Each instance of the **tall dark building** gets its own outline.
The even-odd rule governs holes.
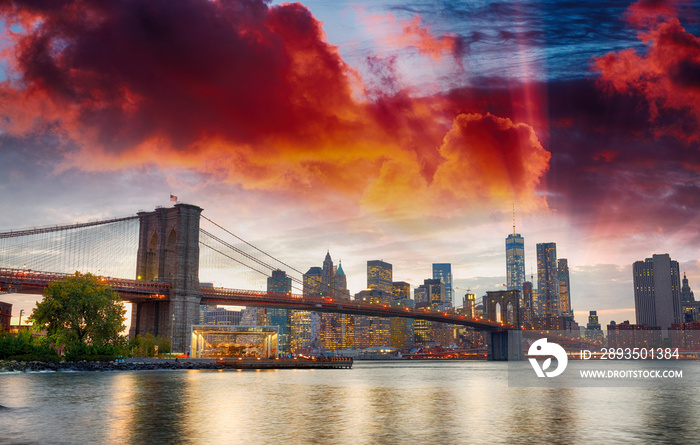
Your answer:
[[[328,296],[332,297],[334,293],[333,290],[333,280],[335,272],[334,267],[329,251],[328,251],[323,262],[322,271],[321,287],[320,290],[321,295]]]
[[[392,278],[393,276],[391,264],[380,260],[367,261],[367,288],[380,290],[388,294],[392,294],[393,284]]]
[[[541,314],[549,317],[561,315],[560,300],[560,294],[558,282],[558,270],[556,248],[556,243],[540,243],[536,245],[537,249],[538,292],[538,297],[541,306],[545,313]]]
[[[440,279],[444,283],[445,289],[445,304],[448,308],[453,306],[453,298],[454,290],[452,286],[452,278],[451,263],[432,263],[432,269],[433,279]]]
[[[689,285],[689,283],[685,273],[682,281],[681,294],[681,300],[683,303],[688,302],[695,302],[694,295]]]
[[[671,328],[671,324],[682,322],[681,299],[681,291],[679,271],[679,265],[677,261],[673,261],[668,254],[654,255],[644,261],[638,261],[633,264],[633,277],[636,317],[637,325],[643,325],[665,329]]]
[[[291,315],[289,310],[277,308],[265,308],[265,317],[267,324],[271,326],[278,326],[278,348],[280,352],[286,353],[290,352],[289,343],[289,337],[291,321]],[[286,272],[278,269],[273,271],[271,275],[267,280],[267,291],[277,293],[291,293],[292,285],[291,277],[287,277]]]
[[[505,241],[506,247],[506,280],[507,290],[519,290],[522,296],[524,295],[523,288],[523,284],[525,280],[525,266],[524,243],[524,239],[521,235],[514,232],[507,237]]]
[[[562,258],[557,261],[559,292],[559,301],[560,315],[573,316],[573,311],[571,307],[570,282],[568,263],[567,259]]]

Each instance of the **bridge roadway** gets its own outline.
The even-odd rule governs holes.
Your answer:
[[[471,327],[481,330],[492,331],[505,331],[517,328],[511,325],[495,322],[480,318],[472,318],[457,314],[382,304],[375,304],[359,301],[293,294],[286,294],[258,291],[231,289],[200,286],[202,304],[212,303],[228,305],[264,307],[373,316],[411,318]],[[165,282],[155,282],[101,277],[104,283],[118,292],[124,301],[133,302],[169,300],[170,284]],[[15,292],[40,294],[49,283],[72,275],[19,269],[0,268],[0,284],[4,290],[10,285]]]

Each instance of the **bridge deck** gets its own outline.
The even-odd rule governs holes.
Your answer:
[[[416,309],[385,304],[373,304],[360,301],[292,294],[209,287],[200,287],[203,303],[214,303],[244,306],[267,307],[373,316],[410,318],[473,327],[481,330],[496,331],[518,329],[511,325],[491,321],[479,318],[475,319],[453,313],[432,311],[427,309]],[[118,292],[123,300],[130,302],[168,300],[171,287],[169,283],[121,279],[102,277],[105,284]],[[51,282],[72,275],[66,274],[16,269],[0,268],[0,284],[13,286],[16,291],[38,293]]]

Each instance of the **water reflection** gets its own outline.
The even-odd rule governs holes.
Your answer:
[[[0,404],[12,408],[0,412],[3,441],[22,444],[45,443],[97,443],[120,444],[160,443],[354,443],[580,443],[626,441],[670,443],[694,441],[700,432],[695,421],[700,414],[698,379],[673,387],[595,388],[508,388],[505,364],[477,362],[425,363],[359,363],[351,370],[236,372],[194,371],[96,373],[3,374]]]

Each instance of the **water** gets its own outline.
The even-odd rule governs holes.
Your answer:
[[[50,444],[241,443],[356,444],[433,443],[448,444],[473,443],[559,443],[563,444],[628,442],[637,443],[695,443],[699,437],[700,391],[697,380],[682,385],[623,388],[508,388],[507,363],[462,361],[458,362],[357,362],[352,370],[224,371],[174,371],[38,373],[1,374],[0,404],[10,409],[0,409],[0,444]],[[696,361],[682,364],[689,369],[699,366]]]

